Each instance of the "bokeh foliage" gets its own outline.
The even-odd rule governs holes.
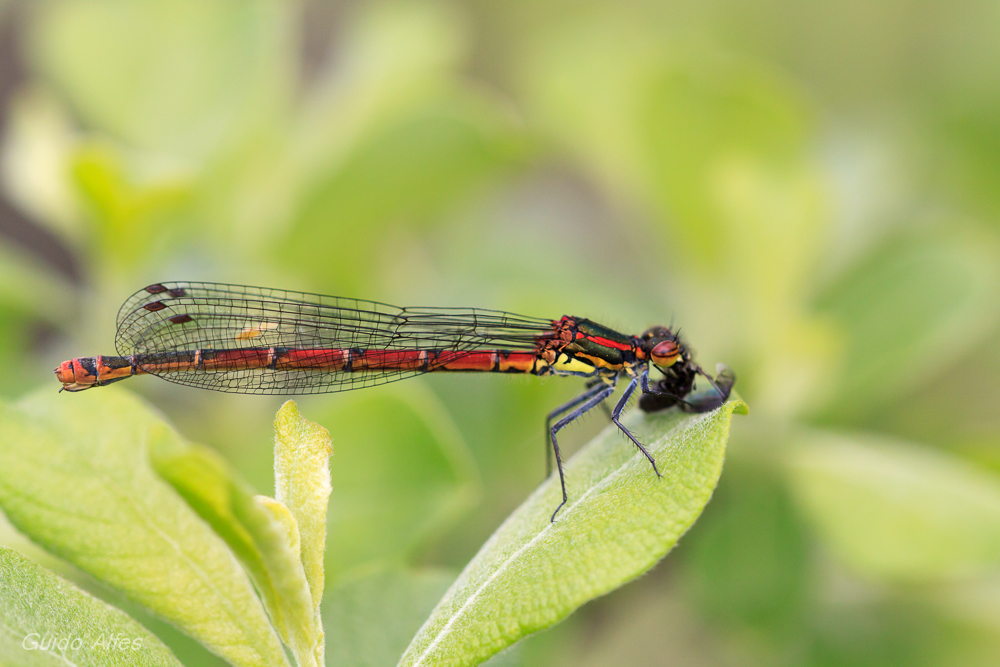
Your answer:
[[[579,314],[631,331],[673,320],[708,368],[723,360],[735,369],[752,414],[737,421],[718,495],[668,566],[584,610],[501,660],[524,665],[652,664],[801,665],[986,665],[1000,652],[1000,527],[1000,224],[997,5],[989,2],[682,3],[662,2],[357,3],[346,6],[266,0],[70,0],[0,4],[26,73],[6,106],[2,145],[3,197],[72,252],[83,271],[79,281],[17,246],[0,241],[0,394],[9,399],[55,383],[49,370],[65,357],[111,352],[114,316],[125,295],[163,279],[202,279],[303,289],[409,304],[480,305],[539,315]],[[403,628],[437,581],[413,568],[459,568],[541,479],[543,414],[579,389],[573,382],[449,376],[302,402],[304,411],[333,431],[335,451],[359,471],[334,482],[332,520],[350,545],[328,544],[327,576],[345,588],[329,603],[341,617],[382,621],[398,607]],[[131,381],[191,437],[215,446],[263,492],[270,492],[269,422],[280,400],[199,393],[146,378]],[[582,440],[602,423],[596,415],[566,436]],[[387,592],[386,578],[414,584],[413,592]],[[186,665],[212,658],[185,653]]]

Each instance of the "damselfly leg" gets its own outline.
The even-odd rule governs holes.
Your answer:
[[[604,401],[612,395],[615,389],[616,378],[610,385],[603,380],[594,383],[582,394],[571,401],[561,406],[548,415],[547,426],[559,474],[563,497],[562,501],[553,514],[552,521],[567,501],[567,494],[562,459],[556,436],[558,431]],[[620,416],[640,382],[640,378],[633,377],[611,413],[611,420],[632,442],[648,460],[657,476],[661,476],[653,456],[624,425],[620,420]],[[560,419],[554,426],[550,425],[552,419],[575,407],[574,411]],[[548,474],[552,473],[547,451]]]
[[[661,476],[654,459],[650,453],[633,435],[621,422],[619,417],[639,382],[638,378],[633,378],[630,382],[622,396],[619,400],[612,414],[612,420],[618,427],[633,443],[645,456],[651,464],[655,473],[659,477]]]
[[[557,442],[556,433],[564,427],[578,418],[594,407],[608,398],[615,390],[615,384],[597,385],[580,396],[585,396],[581,406],[555,423],[549,430],[550,439],[555,456],[562,492],[562,501],[553,513],[551,519],[554,523],[555,516],[568,500],[561,454]]]
[[[663,379],[650,386],[648,378],[648,370],[644,370],[641,375],[641,382],[643,393],[640,402],[640,408],[647,412],[656,412],[677,405],[683,412],[694,413],[702,413],[716,409],[728,400],[736,380],[734,372],[726,365],[719,363],[715,379],[708,375],[700,367],[692,366],[685,376]],[[694,374],[701,374],[709,380],[711,387],[705,390],[693,391]]]
[[[546,418],[545,439],[546,478],[551,475],[551,448],[549,443],[552,420],[556,418],[587,400],[607,387],[607,384],[603,378],[597,378],[586,383],[586,391],[566,403],[561,405],[549,413]],[[611,413],[606,403],[602,401],[600,404],[606,412],[609,419],[611,418]]]

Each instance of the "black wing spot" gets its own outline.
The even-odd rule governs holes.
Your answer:
[[[148,311],[155,312],[166,308],[166,305],[161,301],[155,301],[144,305],[143,307]]]
[[[156,294],[161,293],[168,290],[161,284],[153,284],[145,288],[146,291],[152,294]]]
[[[170,323],[179,324],[187,323],[193,321],[193,319],[190,315],[185,314],[181,315],[177,315],[169,318]]]

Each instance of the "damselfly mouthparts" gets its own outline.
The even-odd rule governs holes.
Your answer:
[[[116,346],[119,355],[78,358],[63,362],[54,372],[65,390],[73,392],[110,384],[134,375],[152,374],[177,383],[226,392],[254,394],[303,394],[342,391],[382,384],[429,372],[490,372],[589,377],[584,393],[548,414],[545,437],[555,455],[563,497],[552,518],[567,501],[564,470],[556,435],[561,429],[613,395],[619,377],[628,377],[628,385],[611,412],[612,421],[648,459],[656,474],[660,474],[651,454],[618,419],[636,388],[641,388],[640,408],[651,412],[675,406],[687,412],[706,412],[725,403],[736,378],[724,366],[715,380],[693,363],[691,354],[672,330],[655,326],[639,336],[625,335],[581,317],[565,316],[557,320],[530,318],[495,310],[416,307],[401,308],[381,303],[264,288],[193,282],[152,284],[129,298],[118,312]],[[711,391],[694,393],[696,379],[700,374],[711,384]],[[650,384],[650,366],[663,376]]]

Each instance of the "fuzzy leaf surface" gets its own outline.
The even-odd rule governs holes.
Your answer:
[[[123,612],[97,599],[11,549],[0,545],[0,664],[35,666],[56,666],[75,665],[82,667],[128,664],[138,667],[182,667],[180,663],[159,639]]]
[[[238,667],[284,666],[288,664],[279,641],[248,578],[224,542],[153,469],[147,456],[152,443],[181,438],[158,414],[132,395],[118,388],[75,394],[62,394],[47,388],[13,405],[0,407],[0,505],[12,524],[38,544],[174,624]]]
[[[663,478],[656,477],[645,457],[623,439],[614,426],[607,428],[566,465],[569,500],[552,524],[550,517],[561,497],[558,477],[553,475],[506,520],[459,576],[411,643],[399,664],[406,667],[475,665],[532,632],[551,626],[591,599],[607,593],[647,571],[668,552],[693,523],[708,502],[721,473],[732,413],[747,407],[736,397],[711,413],[690,415],[671,410],[649,415],[634,410],[623,422],[657,459]]]

